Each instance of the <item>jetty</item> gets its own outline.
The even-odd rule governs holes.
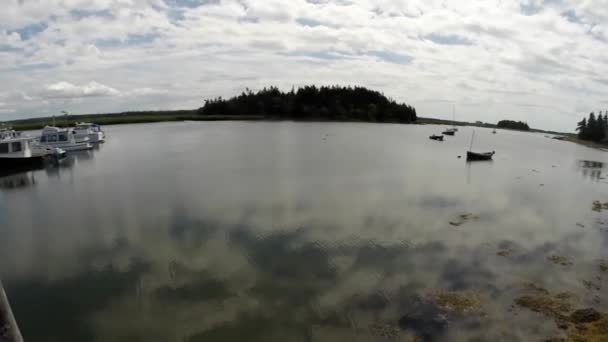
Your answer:
[[[18,327],[10,306],[7,295],[1,282],[0,283],[0,342],[23,342],[23,339]]]

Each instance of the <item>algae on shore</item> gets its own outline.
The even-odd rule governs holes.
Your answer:
[[[563,319],[572,310],[572,306],[568,300],[571,296],[564,293],[556,295],[544,294],[530,295],[526,295],[516,298],[515,303],[520,306],[556,319]]]
[[[572,266],[573,264],[567,257],[559,255],[554,255],[548,256],[547,259],[555,264],[563,266]]]
[[[503,257],[507,257],[512,255],[513,251],[509,248],[503,248],[499,250],[498,250],[496,254],[499,256]]]
[[[569,302],[573,297],[572,293],[564,292],[553,295],[544,289],[540,288],[535,295],[526,295],[516,298],[515,303],[519,306],[544,315],[549,318],[553,319],[559,328],[566,330],[566,336],[553,338],[547,341],[581,342],[579,341],[592,342],[608,341],[608,314],[601,313],[592,308],[581,309],[573,311],[573,305]]]
[[[592,206],[592,210],[597,212],[601,212],[603,210],[608,210],[608,202],[603,203],[597,200],[593,202]]]
[[[458,227],[470,220],[475,220],[479,219],[479,216],[471,213],[467,213],[465,214],[461,214],[459,215],[457,220],[451,221],[449,223],[450,225]]]
[[[469,291],[450,292],[448,291],[437,291],[431,294],[431,297],[434,303],[440,307],[461,312],[481,312],[481,301],[479,297],[476,293]]]

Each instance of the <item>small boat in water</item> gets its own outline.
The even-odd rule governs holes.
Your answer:
[[[12,134],[11,137],[4,136],[0,141],[0,173],[9,173],[17,171],[35,169],[43,167],[46,161],[57,161],[61,159],[65,156],[65,151],[57,148],[45,148],[40,146],[35,143],[33,138],[29,137],[24,137],[20,134]]]
[[[88,123],[80,122],[82,123],[77,123],[73,130],[76,141],[79,142],[86,141],[86,137],[90,143],[103,143],[105,140],[105,133],[98,124]]]
[[[458,130],[454,128],[449,128],[442,132],[443,136],[444,135],[454,136],[456,131]]]
[[[42,130],[42,134],[40,138],[40,145],[59,148],[66,151],[75,151],[92,149],[93,147],[90,142],[89,137],[84,137],[79,141],[76,140],[74,130],[48,126]]]
[[[491,133],[496,134],[497,133],[496,130],[492,130],[494,131]]]
[[[482,153],[478,153],[470,151],[467,151],[467,161],[483,161],[492,160],[492,158],[495,153],[495,151]]]
[[[467,161],[485,161],[492,160],[492,158],[495,153],[495,151],[489,152],[484,152],[480,153],[476,152],[472,152],[472,148],[474,140],[475,135],[475,131],[473,131],[469,150],[467,152]]]
[[[438,141],[444,141],[444,139],[443,135],[432,135],[428,138],[430,139]]]

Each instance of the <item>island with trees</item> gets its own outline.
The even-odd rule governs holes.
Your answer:
[[[228,99],[218,98],[210,100],[206,100],[203,107],[199,108],[198,113],[203,116],[220,116],[224,115],[241,116],[260,116],[271,119],[312,120],[345,121],[381,122],[400,123],[411,123],[416,121],[417,117],[416,109],[409,105],[397,102],[385,96],[380,92],[361,87],[321,86],[305,86],[286,92],[282,91],[275,87],[265,88],[256,92],[247,90],[240,95]]]
[[[517,130],[528,131],[531,129],[530,128],[527,123],[519,121],[503,120],[502,120],[497,123],[497,127],[500,128],[510,129]]]
[[[600,111],[596,117],[595,112],[590,113],[588,118],[583,118],[578,124],[576,130],[577,130],[579,139],[588,141],[599,142],[605,142],[608,138],[608,110],[606,110],[604,114]]]

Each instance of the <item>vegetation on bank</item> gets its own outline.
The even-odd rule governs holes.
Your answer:
[[[284,92],[275,87],[265,88],[257,92],[247,90],[240,95],[227,99],[219,98],[205,101],[205,105],[197,111],[202,115],[258,115],[276,119],[312,120],[351,121],[380,122],[409,123],[415,122],[417,118],[416,109],[410,105],[398,103],[379,92],[361,87],[346,87],[336,86],[326,87],[307,86]]]
[[[596,142],[601,142],[605,141],[608,137],[608,109],[603,116],[601,110],[597,116],[597,118],[594,112],[590,113],[588,118],[583,118],[578,124],[576,130],[578,131],[578,135],[579,139],[584,140]]]
[[[48,125],[54,125],[60,127],[70,127],[79,122],[93,122],[102,125],[129,124],[160,122],[183,121],[205,121],[228,120],[261,120],[265,117],[255,116],[202,116],[198,114],[196,110],[180,110],[176,111],[152,111],[130,112],[106,114],[65,115],[53,117],[37,118],[18,120],[3,123],[0,127],[5,126],[18,130],[34,130],[41,129]]]
[[[497,127],[499,128],[512,129],[517,130],[527,131],[531,130],[527,123],[519,121],[506,120],[502,120],[498,122]]]

